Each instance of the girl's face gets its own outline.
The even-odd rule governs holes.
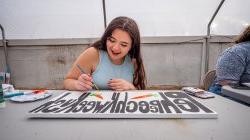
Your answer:
[[[123,63],[125,57],[128,53],[131,48],[132,44],[132,40],[130,36],[127,32],[120,29],[115,29],[110,37],[108,37],[106,42],[107,50],[109,57],[113,64],[118,64],[118,65]]]

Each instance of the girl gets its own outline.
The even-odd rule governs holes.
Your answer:
[[[141,57],[140,44],[140,35],[138,27],[136,23],[133,19],[126,17],[118,17],[113,19],[106,29],[100,40],[94,43],[90,47],[80,54],[80,55],[74,63],[73,66],[68,73],[64,81],[64,85],[65,89],[72,90],[79,90],[84,91],[91,90],[95,84],[99,89],[109,89],[121,91],[125,90],[146,89],[146,79],[144,67],[143,62]]]
[[[209,91],[219,94],[221,94],[221,87],[225,85],[239,85],[242,83],[249,83],[250,81],[250,24],[237,38],[235,41],[236,44],[234,46],[227,49],[222,53],[217,62],[216,69],[216,78],[212,85],[209,89]]]

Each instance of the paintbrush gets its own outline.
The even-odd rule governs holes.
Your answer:
[[[79,67],[81,66],[77,64],[78,69],[82,72],[80,73],[87,74],[83,69],[84,68]],[[93,84],[95,89],[98,90],[100,89],[96,86],[97,85],[92,82],[92,84]]]

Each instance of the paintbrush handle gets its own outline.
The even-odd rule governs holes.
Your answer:
[[[93,81],[92,83],[94,86],[96,90],[100,90],[99,89]]]
[[[81,66],[77,64],[77,66],[81,73],[86,74],[86,72],[80,67]]]
[[[81,66],[77,64],[78,69],[82,72],[80,73],[87,74],[83,69],[84,68],[79,67]],[[96,86],[96,83],[95,85],[93,81],[92,84],[93,84],[95,89],[98,90],[100,89]]]

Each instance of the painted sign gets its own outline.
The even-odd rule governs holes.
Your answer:
[[[94,91],[84,92],[68,91],[30,111],[29,113],[29,117],[38,118],[217,118],[217,113],[207,107],[194,99],[188,95],[181,91],[162,91],[144,90],[139,91],[125,91],[121,92],[109,91]]]

